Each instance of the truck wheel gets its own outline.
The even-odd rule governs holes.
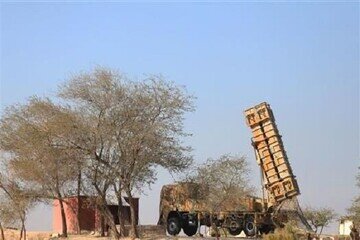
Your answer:
[[[273,229],[272,226],[268,225],[264,225],[259,228],[259,232],[262,234],[266,234],[270,233]]]
[[[170,217],[167,222],[167,230],[169,234],[174,236],[178,234],[179,234],[180,230],[181,232],[181,227],[179,219],[176,217]]]
[[[233,219],[230,223],[230,226],[228,228],[229,233],[234,236],[238,235],[240,234],[242,230],[238,222],[234,220]]]
[[[247,237],[248,236],[255,236],[256,232],[256,227],[254,222],[254,218],[253,217],[249,217],[245,219],[244,227],[244,231]]]
[[[231,235],[236,236],[240,234],[242,230],[241,228],[234,229],[228,228],[228,230]]]
[[[192,236],[196,234],[197,230],[197,226],[187,226],[183,227],[183,229],[184,233],[188,236]]]

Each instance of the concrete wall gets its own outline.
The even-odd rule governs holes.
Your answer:
[[[87,230],[92,231],[95,227],[95,211],[94,207],[90,206],[89,202],[87,197],[80,197],[80,225],[82,230]],[[64,208],[66,216],[67,224],[67,229],[69,233],[76,233],[78,226],[77,214],[78,208],[78,204],[77,197],[71,197],[66,199],[65,198]],[[61,233],[62,231],[62,225],[61,210],[60,205],[58,200],[54,200],[53,205],[53,231]]]
[[[91,202],[91,198],[83,196],[80,199],[80,222],[81,230],[95,231],[96,229],[98,232],[101,228],[100,213],[94,206]],[[64,208],[66,216],[68,233],[76,233],[78,228],[77,212],[78,208],[78,202],[77,197],[69,197],[64,200]],[[53,231],[60,233],[62,232],[62,225],[61,210],[60,205],[58,200],[54,200],[53,205]],[[121,210],[122,215],[122,219],[126,225],[130,224],[130,209],[127,203]],[[108,205],[113,216],[116,224],[119,224],[119,220],[117,212],[118,210],[118,205]],[[136,222],[138,225],[139,205],[139,199],[134,197],[133,202],[135,206],[135,214]],[[124,198],[125,202],[129,202],[129,198]]]

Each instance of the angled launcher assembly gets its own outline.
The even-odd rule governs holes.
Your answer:
[[[300,194],[299,188],[295,176],[294,176],[283,145],[282,140],[276,125],[274,116],[269,104],[264,102],[244,111],[247,125],[251,128],[252,134],[252,144],[254,148],[257,162],[262,170],[264,185],[267,194],[269,205],[279,205],[286,200],[294,197]]]
[[[202,224],[209,227],[214,225],[222,228],[226,228],[231,235],[239,235],[243,230],[246,236],[251,237],[259,233],[266,234],[273,230],[278,226],[282,226],[284,222],[294,217],[298,218],[307,227],[308,223],[304,219],[299,205],[296,196],[300,194],[299,189],[286,155],[280,135],[278,131],[272,111],[268,103],[262,103],[245,111],[245,115],[247,124],[252,130],[252,142],[255,152],[257,161],[260,167],[263,177],[264,188],[267,195],[268,200],[245,196],[239,198],[239,202],[227,204],[223,202],[216,211],[207,209],[207,191],[203,195],[199,189],[201,186],[197,183],[179,183],[163,186],[161,193],[160,200],[159,225],[166,225],[167,231],[170,235],[177,235],[182,229],[186,235],[191,236],[195,235]],[[284,207],[287,203],[288,205],[285,212]]]

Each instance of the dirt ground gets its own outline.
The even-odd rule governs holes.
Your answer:
[[[181,236],[177,237],[163,236],[146,236],[139,239],[144,240],[184,240],[188,239],[197,240],[211,239],[215,240],[217,238],[205,237],[207,238],[201,237],[185,237]],[[51,238],[51,232],[27,232],[27,240],[41,240],[58,239],[56,238]],[[85,234],[81,235],[71,235],[66,239],[73,240],[85,240],[89,239],[98,240],[111,240],[111,238],[107,237],[99,237],[88,234]],[[6,230],[5,233],[5,239],[8,240],[18,240],[20,235],[19,236],[19,231],[11,230]],[[232,239],[240,239],[238,238],[230,238],[232,237],[224,238],[222,236],[221,240]],[[132,240],[129,238],[122,238],[122,240]],[[250,239],[254,240],[256,239],[252,238]],[[58,238],[61,239],[65,239],[63,238]],[[240,238],[243,239],[247,239],[245,238]]]
[[[50,232],[27,232],[27,239],[30,240],[42,240],[49,239],[51,234]],[[5,230],[5,240],[18,240],[20,237],[20,231],[12,230]]]

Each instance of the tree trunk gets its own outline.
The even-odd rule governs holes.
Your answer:
[[[100,219],[100,223],[101,227],[100,225],[101,229],[101,237],[105,237],[105,221],[103,213],[101,213]]]
[[[22,226],[24,238],[24,240],[27,240],[26,232],[25,221],[24,219],[22,222]]]
[[[60,206],[62,222],[62,235],[63,237],[67,237],[67,227],[66,214],[65,212],[63,198],[60,189],[59,179],[58,172],[57,172],[56,176],[55,189],[55,193],[59,202]],[[56,163],[58,163],[57,160]],[[71,206],[70,204],[69,206]]]
[[[114,220],[113,216],[107,206],[106,207],[105,211],[106,219],[108,219],[107,224],[110,228],[113,234],[113,236],[115,239],[119,239],[120,237],[120,235],[118,231],[115,223]]]
[[[121,191],[118,196],[118,216],[120,228],[120,236],[123,237],[125,236],[125,225],[123,220],[122,211],[123,206],[122,204],[122,200]]]
[[[139,236],[137,229],[136,215],[135,208],[132,195],[130,190],[127,190],[127,193],[129,201],[131,217],[131,226],[130,237],[133,239],[138,238]]]
[[[78,171],[77,188],[77,234],[81,235],[81,218],[80,220],[81,212],[81,196],[80,198],[81,190],[81,171],[79,166],[78,165],[79,169]]]
[[[112,214],[108,206],[107,207],[106,196],[106,191],[101,191],[101,190],[98,185],[94,184],[93,185],[95,188],[101,201],[101,204],[99,204],[98,209],[100,210],[101,214],[106,220],[107,223],[110,227],[113,233],[115,238],[118,239],[120,238],[120,235],[116,227],[116,225]]]
[[[20,221],[21,219],[21,227],[20,236],[20,240],[22,239],[26,240],[27,239],[26,232],[25,223],[25,219],[21,218]]]
[[[113,234],[112,234],[115,239],[119,239],[120,237],[120,235],[116,227],[113,216],[110,211],[108,207],[106,206],[102,206],[101,213],[104,219],[104,224],[102,225],[106,226],[107,231],[109,226]],[[102,229],[105,229],[105,227],[102,227]],[[108,233],[109,235],[109,230]]]
[[[22,240],[23,234],[23,226],[21,226],[20,235],[20,236],[19,240]]]
[[[63,200],[61,199],[57,200],[59,201],[61,211],[62,225],[62,237],[67,237],[67,224],[65,211],[64,206]]]
[[[118,206],[117,211],[118,219],[120,227],[119,231],[120,237],[124,237],[126,235],[125,232],[125,224],[123,218],[122,211],[123,207],[122,200],[122,186],[121,182],[118,182],[118,187],[115,182],[114,186],[113,184],[114,191],[116,195],[118,202]]]
[[[0,221],[0,230],[1,236],[1,240],[5,240],[4,230]]]

